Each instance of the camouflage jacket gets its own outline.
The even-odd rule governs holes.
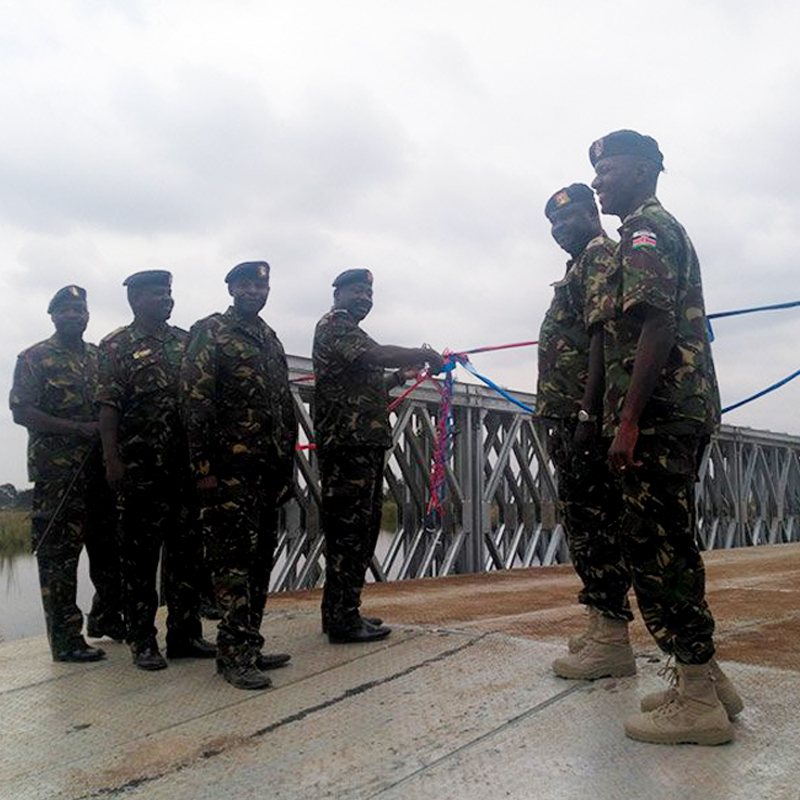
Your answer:
[[[121,459],[128,468],[185,470],[187,463],[185,436],[179,413],[178,390],[180,366],[188,337],[186,330],[165,324],[157,333],[146,332],[135,322],[104,337],[100,344],[99,384],[96,396],[96,402],[116,408],[120,416],[118,437]]]
[[[223,314],[214,314],[199,321],[192,327],[181,373],[181,402],[189,443],[191,467],[196,478],[218,474],[220,468],[226,472],[269,466],[286,482],[291,472],[297,435],[297,423],[288,380],[288,367],[282,345],[274,331],[260,318],[251,321],[241,318],[232,306]]]
[[[11,410],[24,406],[31,406],[52,416],[77,421],[96,421],[97,417],[93,399],[97,384],[98,363],[97,346],[85,342],[82,353],[65,348],[55,336],[36,344],[18,355],[10,397]],[[80,435],[60,434],[29,430],[28,449],[28,474],[31,481],[44,481],[65,470],[71,471],[77,468],[94,444]]]
[[[605,393],[604,404],[604,433],[612,437],[616,432],[631,379],[642,322],[633,309],[642,304],[671,314],[676,330],[675,342],[655,388],[641,416],[639,426],[641,434],[711,432],[720,422],[720,401],[707,327],[699,262],[693,246],[685,230],[654,198],[650,198],[622,222],[615,268],[608,276],[604,297],[593,314],[593,320],[604,324]],[[635,252],[643,254],[634,268],[632,257]]]
[[[362,363],[360,356],[376,344],[345,309],[333,309],[318,322],[315,331],[312,355],[315,379],[314,400],[315,441],[318,447],[337,446],[370,446],[389,448],[392,442],[388,414],[389,398],[382,367]]]
[[[576,416],[588,374],[589,346],[588,319],[594,312],[594,305],[600,301],[604,285],[604,276],[613,268],[616,244],[603,233],[592,239],[577,258],[568,261],[565,277],[554,284],[554,296],[540,329],[538,351],[538,376],[536,396],[537,414],[542,417],[562,419]]]

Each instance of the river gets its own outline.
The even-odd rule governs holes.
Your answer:
[[[35,557],[27,553],[0,558],[0,641],[8,641],[46,633],[38,579],[38,573]],[[94,590],[88,574],[88,561],[83,550],[79,563],[78,606],[86,613],[89,611]],[[384,531],[379,538],[377,554],[381,561],[385,556],[393,535]],[[279,570],[281,566],[280,560],[275,566],[275,571]],[[371,573],[368,573],[368,580],[372,580]]]

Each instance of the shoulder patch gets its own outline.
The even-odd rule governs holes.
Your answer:
[[[632,238],[632,249],[637,250],[648,250],[655,249],[657,245],[657,235],[651,230],[643,230],[634,231]]]

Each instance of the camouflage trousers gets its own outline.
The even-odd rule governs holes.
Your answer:
[[[562,421],[550,430],[550,453],[557,472],[559,503],[563,512],[567,540],[573,565],[583,584],[578,596],[579,602],[594,607],[610,617],[630,621],[633,617],[627,595],[631,585],[631,577],[623,556],[618,529],[622,507],[621,492],[606,463],[608,443],[598,439],[586,452],[577,453],[573,445],[575,422]]]
[[[113,494],[106,487],[99,457],[88,462],[70,490],[74,472],[54,472],[50,480],[36,482],[34,486],[32,514],[32,541],[36,554],[42,600],[49,643],[54,655],[74,649],[82,644],[83,615],[77,603],[78,564],[82,547],[87,547],[90,577],[95,589],[91,616],[115,621],[122,612],[122,586]],[[56,515],[66,493],[66,499]]]
[[[185,483],[165,475],[159,480],[136,480],[133,475],[127,474],[118,498],[120,539],[127,638],[132,645],[141,645],[156,637],[155,617],[158,605],[157,570],[163,546],[162,580],[167,608],[167,642],[199,637],[203,631],[199,616],[199,597],[196,582],[201,560],[201,542],[197,531],[192,527]]]
[[[326,573],[321,612],[323,620],[330,630],[345,630],[358,622],[361,594],[380,531],[383,491],[382,493],[385,449],[372,447],[330,447],[318,451],[322,489],[322,524],[326,549]]]
[[[217,658],[224,668],[252,665],[264,643],[260,630],[266,601],[276,542],[277,520],[276,489],[263,473],[229,475],[217,474],[218,488],[201,494],[201,516],[207,561],[215,591],[217,604],[222,614],[217,633]]]
[[[643,619],[661,649],[687,664],[705,663],[714,653],[714,620],[705,599],[705,572],[696,537],[697,531],[694,491],[698,462],[707,441],[696,436],[640,435],[635,452],[636,458],[643,465],[627,470],[620,479],[623,507],[620,529],[620,538]]]

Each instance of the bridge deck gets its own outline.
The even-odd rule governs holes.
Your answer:
[[[716,748],[651,746],[626,740],[621,729],[622,717],[636,709],[638,696],[659,686],[657,652],[637,621],[634,634],[639,676],[591,683],[561,681],[549,674],[549,661],[562,651],[565,635],[581,628],[581,611],[572,604],[577,582],[570,568],[562,567],[369,586],[365,607],[397,626],[391,639],[369,646],[328,646],[318,629],[317,591],[271,598],[263,629],[270,650],[288,649],[294,656],[291,666],[273,673],[275,688],[267,692],[237,692],[217,678],[208,662],[176,662],[160,674],[134,670],[125,646],[108,643],[109,660],[88,667],[51,663],[42,636],[0,645],[0,798],[155,798],[162,800],[331,798],[401,800],[524,798],[617,800],[798,799],[800,727],[796,721],[800,691],[800,544],[707,553],[709,597],[719,623],[719,655],[748,704],[736,726],[736,743]]]

